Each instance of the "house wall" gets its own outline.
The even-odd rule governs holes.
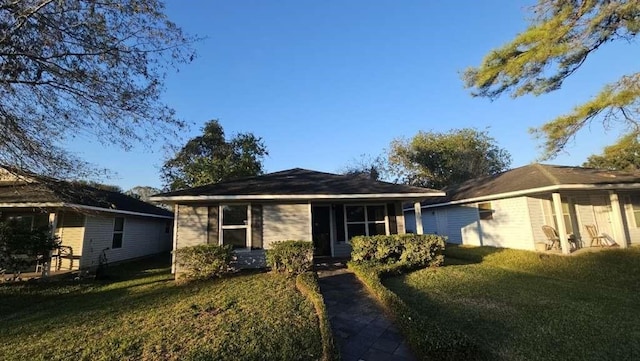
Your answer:
[[[631,197],[640,197],[640,192],[632,193],[634,192],[625,192],[620,194],[619,198],[621,205],[623,214],[623,218],[625,222],[625,227],[627,234],[628,239],[630,244],[640,244],[640,224],[636,224],[635,219],[633,207],[631,200]]]
[[[267,249],[271,248],[271,243],[286,240],[300,240],[311,241],[311,234],[310,205],[307,202],[298,204],[263,204],[263,247]]]
[[[53,263],[57,261],[58,264],[52,264],[52,269],[69,270],[78,270],[81,266],[81,258],[83,251],[83,241],[85,233],[85,223],[86,217],[80,213],[70,211],[58,212],[58,218],[56,234],[61,240],[61,246],[64,246],[64,252],[60,259],[51,261]]]
[[[487,220],[480,220],[481,234],[481,244],[487,246],[502,247],[527,250],[535,250],[534,237],[531,225],[529,207],[527,197],[515,197],[491,201],[492,209],[494,210],[493,219]]]
[[[122,215],[91,215],[86,217],[84,237],[84,244],[81,261],[81,267],[86,268],[98,267],[99,257],[104,249],[108,262],[115,262],[142,257],[169,251],[171,247],[171,229],[167,232],[167,222],[172,222],[169,219],[131,216],[124,216],[124,222],[122,247],[113,249],[114,220]]]

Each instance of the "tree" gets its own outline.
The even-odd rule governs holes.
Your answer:
[[[608,42],[623,40],[630,41],[637,36],[640,29],[640,2],[619,0],[538,0],[537,5],[533,7],[534,17],[529,27],[506,45],[489,53],[478,68],[468,68],[463,75],[466,86],[474,89],[473,95],[494,99],[506,92],[516,97],[528,94],[538,95],[551,92],[560,88],[567,77],[576,72],[592,53]],[[607,85],[592,99],[574,108],[571,112],[549,121],[531,132],[544,140],[542,159],[553,158],[578,131],[595,120],[601,120],[605,126],[616,120],[625,125],[630,135],[640,135],[639,119],[640,111],[640,73],[625,75],[617,81]]]
[[[640,143],[637,136],[632,134],[620,138],[616,144],[605,147],[602,155],[591,155],[583,165],[583,166],[587,167],[626,171],[636,171],[640,170]]]
[[[149,203],[149,199],[151,195],[157,194],[161,192],[161,190],[157,188],[149,186],[136,186],[125,192],[125,194]]]
[[[486,131],[465,128],[465,129],[452,130],[447,133],[420,132],[411,139],[396,139],[392,141],[389,153],[389,162],[402,183],[439,189],[447,186],[461,183],[469,179],[498,173],[507,170],[511,162],[511,157],[508,151],[498,147],[495,143],[495,139],[491,138]]]
[[[60,246],[60,239],[52,235],[48,227],[33,229],[15,220],[11,220],[4,222],[0,222],[0,269],[5,269],[17,272],[26,266],[30,260],[34,260],[39,256],[48,257],[50,251],[55,249]],[[31,259],[26,259],[22,256],[28,256]]]
[[[217,120],[211,120],[205,124],[202,135],[189,140],[172,158],[166,160],[161,170],[163,180],[167,189],[174,190],[214,183],[237,178],[262,174],[263,170],[262,160],[268,153],[262,139],[250,133],[240,133],[229,140],[225,139],[224,130]]]
[[[14,1],[0,2],[0,130],[0,163],[14,167],[60,178],[81,177],[94,168],[65,149],[60,142],[80,136],[89,137],[105,144],[120,146],[128,150],[134,142],[160,137],[168,139],[186,125],[175,118],[173,110],[161,103],[160,98],[166,73],[180,64],[191,61],[194,55],[190,45],[193,39],[184,35],[182,31],[163,14],[164,6],[160,0],[104,0],[99,2],[87,0],[36,0]]]
[[[353,160],[339,172],[346,175],[362,175],[374,180],[380,180],[386,177],[388,170],[388,161],[381,155],[374,157],[370,155],[363,154],[358,158]]]

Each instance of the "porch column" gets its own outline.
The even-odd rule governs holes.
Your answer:
[[[564,220],[561,197],[559,193],[552,193],[552,201],[558,229],[557,229],[563,254],[570,254],[570,246],[568,241],[566,227]]]
[[[55,238],[56,234],[58,219],[58,213],[55,209],[52,213],[49,213],[49,219],[48,221],[50,229],[50,235]],[[51,250],[49,256],[42,260],[44,263],[42,267],[42,278],[48,278],[51,267]]]
[[[424,232],[422,220],[421,203],[418,201],[414,203],[414,207],[416,226],[416,234],[422,235]]]
[[[58,217],[58,212],[56,211],[52,212],[54,213],[49,213],[49,224],[51,235],[51,236],[55,236],[57,227]]]
[[[178,232],[179,205],[176,202],[173,207],[174,208],[173,231],[172,248],[171,257],[172,258],[171,263],[171,274],[176,274],[176,258],[175,251],[177,250]]]
[[[613,235],[614,239],[618,244],[622,248],[628,248],[628,242],[624,228],[623,218],[620,205],[618,196],[616,192],[611,190],[607,193],[609,193],[610,202],[612,210],[611,222]]]

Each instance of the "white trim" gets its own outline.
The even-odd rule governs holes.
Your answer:
[[[408,199],[438,197],[445,196],[445,192],[431,192],[429,193],[383,193],[361,194],[312,194],[290,195],[273,195],[269,194],[253,195],[211,195],[207,196],[203,195],[199,196],[167,196],[149,197],[153,201],[169,201],[173,202],[184,201],[213,201],[250,200],[319,200],[317,199],[327,200],[342,199],[340,200],[350,199],[359,200],[387,198],[392,199]]]
[[[484,201],[495,200],[502,198],[507,198],[524,195],[563,190],[591,190],[595,189],[604,190],[609,190],[614,189],[618,190],[635,189],[640,189],[640,183],[630,183],[628,184],[580,184],[556,185],[534,188],[510,192],[500,193],[477,197],[435,204],[423,205],[422,208],[432,208],[444,206]],[[413,209],[405,208],[404,211],[410,211]]]
[[[177,250],[177,246],[178,236],[177,238],[178,230],[178,223],[179,207],[176,203],[174,206],[174,216],[173,225],[174,223],[173,232],[173,242],[171,256],[172,254],[171,274],[175,274],[176,272],[176,256],[175,251]],[[207,236],[208,238],[208,233]]]
[[[384,223],[385,227],[385,235],[389,235],[388,211],[386,204],[375,203],[367,204],[343,204],[345,223],[345,237],[347,241],[350,239],[348,229],[348,224],[363,224],[365,227],[365,235],[369,237],[369,224],[380,224]],[[349,222],[348,219],[347,207],[364,207],[364,221],[355,221]],[[384,211],[384,221],[375,221],[377,220],[370,221],[368,218],[368,214],[367,207],[377,207],[382,206]]]
[[[224,245],[224,229],[245,229],[246,234],[245,237],[245,249],[236,249],[233,251],[250,251],[252,246],[252,219],[251,217],[252,213],[251,204],[220,204],[218,207],[218,232],[219,236],[218,243],[220,245]],[[247,217],[246,224],[242,225],[224,225],[224,206],[247,206]]]

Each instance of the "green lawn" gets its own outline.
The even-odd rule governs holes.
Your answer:
[[[75,282],[44,284],[0,284],[0,359],[5,360],[141,360],[311,360],[320,358],[322,350],[320,331],[313,306],[296,289],[294,279],[270,273],[244,274],[225,279],[181,285],[175,283],[166,266],[168,262],[158,260],[137,265],[131,264],[111,268],[112,281],[108,282]]]
[[[438,337],[438,330],[468,338],[465,342],[477,350],[477,359],[506,360],[640,360],[640,247],[626,250],[613,249],[571,257],[542,255],[531,252],[489,248],[472,248],[450,247],[446,253],[446,266],[439,268],[422,270],[403,276],[385,279],[384,284],[408,305],[415,320],[412,332],[422,333],[423,337]],[[429,350],[417,350],[423,355],[429,355]]]

